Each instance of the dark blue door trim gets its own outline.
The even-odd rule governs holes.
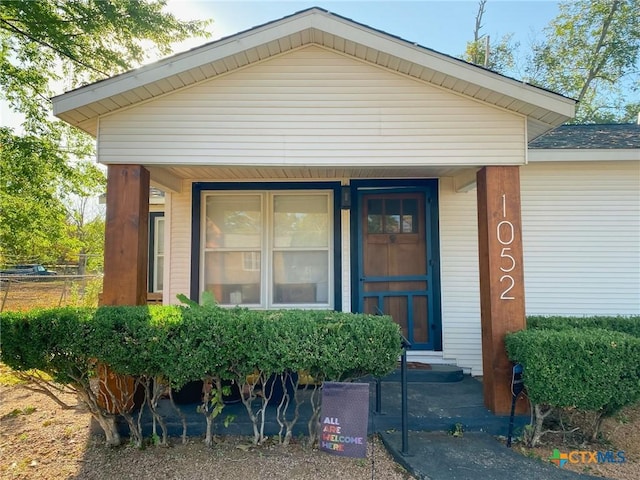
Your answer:
[[[442,351],[442,329],[439,230],[438,179],[398,179],[396,180],[352,180],[350,186],[352,199],[351,220],[351,257],[352,311],[357,312],[363,310],[363,297],[378,297],[379,305],[387,294],[380,292],[361,292],[361,279],[363,270],[362,246],[361,205],[363,194],[424,192],[426,201],[425,210],[427,275],[430,293],[428,301],[429,309],[429,325],[431,341],[427,344],[418,344],[416,349]],[[417,292],[395,292],[408,296],[408,302]],[[367,281],[383,281],[383,278],[367,278]],[[411,328],[414,319],[410,317],[407,324]],[[412,280],[408,278],[402,280]]]

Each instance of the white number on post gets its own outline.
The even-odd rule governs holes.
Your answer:
[[[512,244],[515,238],[515,230],[513,224],[507,220],[503,220],[497,224],[496,231],[496,237],[499,243],[504,246],[501,251],[500,255],[501,259],[507,259],[509,264],[500,266],[500,271],[507,273],[513,271],[516,267],[516,261],[514,257],[508,253],[512,249],[507,246]],[[501,285],[505,281],[507,285],[500,295],[500,300],[513,300],[516,298],[507,294],[515,287],[515,280],[511,275],[507,274],[500,278]],[[506,194],[502,194],[502,208],[503,218],[507,218],[506,211]]]
[[[512,276],[508,275],[503,275],[500,279],[501,284],[503,280],[507,280],[510,283],[505,290],[501,293],[500,298],[500,299],[505,300],[513,300],[516,298],[512,296],[507,296],[508,292],[515,286],[515,281]]]
[[[500,256],[503,258],[508,258],[511,262],[511,266],[507,268],[506,268],[502,266],[501,265],[500,270],[507,273],[513,271],[516,266],[516,262],[514,258],[506,252],[511,250],[511,248],[506,247],[502,249]]]

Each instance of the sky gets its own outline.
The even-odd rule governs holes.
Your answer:
[[[374,28],[455,57],[462,56],[468,40],[472,39],[478,5],[478,1],[438,0],[403,1],[387,0],[334,1],[312,0],[308,1],[234,0],[225,1],[203,0],[168,0],[168,10],[182,20],[213,19],[213,23],[210,27],[211,37],[207,39],[193,39],[175,46],[176,53],[292,14],[301,10],[316,6]],[[494,43],[510,32],[514,35],[513,39],[521,44],[523,51],[527,51],[533,40],[543,38],[543,29],[558,13],[558,2],[546,0],[488,0],[483,18],[482,34],[488,34]],[[20,117],[12,113],[5,102],[0,101],[0,125],[19,126]],[[525,74],[509,73],[520,80]]]
[[[182,19],[199,19],[212,18],[214,22],[211,27],[212,36],[210,40],[215,40],[294,13],[315,6],[421,45],[454,56],[460,56],[465,50],[466,42],[472,39],[478,5],[478,1],[438,0],[405,1],[397,0],[323,1],[319,0],[303,1],[275,1],[265,0],[255,1],[169,0],[169,10]],[[546,0],[488,0],[483,18],[484,28],[480,31],[498,41],[505,34],[514,33],[514,39],[526,47],[536,38],[543,38],[542,30],[558,13],[558,2]],[[189,48],[208,41],[200,39],[179,48]]]

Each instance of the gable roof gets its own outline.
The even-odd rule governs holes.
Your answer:
[[[221,39],[122,74],[68,92],[52,99],[54,115],[95,136],[99,116],[166,94],[307,45],[315,44],[381,67],[430,83],[507,110],[527,116],[528,139],[531,140],[573,117],[575,108],[575,100],[510,78],[419,45],[321,9],[314,7]]]

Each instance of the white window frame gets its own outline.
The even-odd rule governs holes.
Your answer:
[[[256,249],[228,248],[206,248],[206,230],[207,198],[213,196],[261,196],[262,235],[261,239],[260,254],[260,296],[261,300],[259,304],[239,304],[242,306],[255,309],[290,309],[294,308],[309,309],[335,309],[335,293],[334,286],[335,282],[334,251],[334,217],[333,190],[325,190],[311,189],[279,190],[207,190],[201,192],[200,245],[199,259],[200,271],[199,281],[201,286],[205,286],[205,259],[206,253],[215,251],[220,252],[228,251],[253,253]],[[273,253],[284,251],[327,251],[328,284],[327,303],[274,303],[273,298],[274,289],[273,276]],[[303,196],[316,195],[325,197],[327,201],[327,232],[326,247],[290,248],[274,248],[274,198],[280,195]],[[220,304],[226,307],[233,307],[233,304]]]

